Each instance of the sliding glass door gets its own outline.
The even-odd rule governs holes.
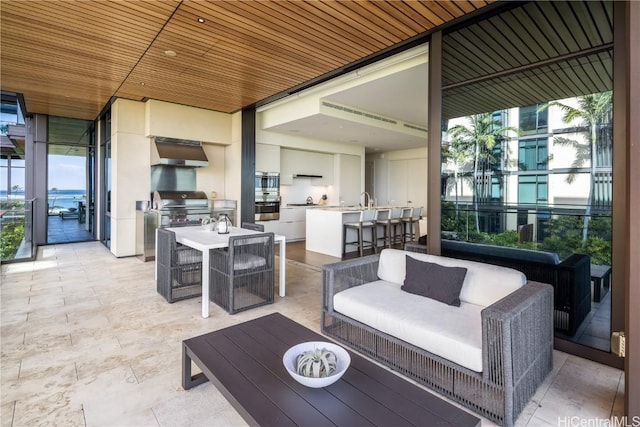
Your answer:
[[[47,244],[94,240],[94,195],[95,148],[93,144],[93,124],[89,121],[55,117],[49,117],[47,156]]]

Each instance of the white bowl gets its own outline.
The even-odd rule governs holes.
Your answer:
[[[340,379],[350,364],[351,359],[347,351],[338,345],[329,342],[315,341],[297,344],[286,351],[283,357],[283,363],[288,373],[299,383],[312,388],[320,388],[328,386]],[[321,349],[325,348],[335,354],[337,360],[336,369],[331,376],[320,378],[315,378],[303,376],[296,373],[296,358],[302,353],[309,350]]]

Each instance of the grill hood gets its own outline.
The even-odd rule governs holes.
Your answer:
[[[152,142],[151,165],[165,165],[180,166],[201,167],[208,166],[208,160],[202,146],[201,142],[195,141],[172,138],[160,137],[154,137]]]

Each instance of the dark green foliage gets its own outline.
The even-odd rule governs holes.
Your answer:
[[[8,199],[3,199],[1,200],[0,201],[0,210],[25,209],[24,208],[25,204],[24,201],[20,200]]]
[[[591,220],[587,240],[582,240],[583,224],[583,215],[562,215],[554,217],[547,222],[545,228],[545,235],[540,241],[519,243],[517,230],[509,230],[499,233],[476,232],[475,223],[475,216],[471,209],[459,209],[457,221],[453,202],[442,201],[442,238],[488,244],[498,246],[517,247],[557,253],[562,260],[574,253],[581,253],[590,255],[592,264],[611,265],[611,219],[609,215],[593,216]]]
[[[25,231],[23,223],[4,224],[0,233],[0,259],[4,260],[13,259],[24,237],[24,233]]]

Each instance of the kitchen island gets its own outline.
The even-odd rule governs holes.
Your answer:
[[[329,207],[327,208],[306,209],[306,250],[321,253],[335,257],[342,258],[343,223],[347,222],[357,222],[359,219],[361,208],[354,207],[354,208]],[[355,230],[348,230],[348,241],[357,240]],[[347,245],[348,252],[357,250],[356,245]],[[364,239],[370,239],[370,235]]]
[[[306,250],[317,252],[339,258],[342,258],[343,225],[347,222],[358,222],[363,207],[313,207],[315,208],[306,210]],[[418,222],[416,227],[417,237],[426,235],[426,220],[423,216]],[[355,229],[347,229],[347,241],[352,242],[357,240],[357,234]],[[400,206],[391,206],[381,205],[372,207],[373,210],[384,209],[403,208]],[[382,242],[382,238],[383,226],[378,224],[377,233],[379,240],[378,244]],[[371,229],[364,229],[364,240],[371,240]],[[346,249],[347,253],[357,251],[357,246],[353,244],[349,244]]]

